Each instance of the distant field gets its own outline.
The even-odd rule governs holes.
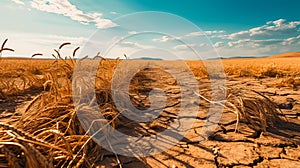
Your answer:
[[[300,60],[300,52],[290,52],[286,53],[280,54],[273,56],[269,57],[271,58],[299,58]]]
[[[299,57],[296,55],[283,54],[281,55],[263,58],[242,58],[228,59],[220,60],[224,69],[225,75],[232,75],[241,77],[268,76],[268,72],[271,77],[280,77],[298,75],[300,74],[300,52],[298,52]],[[5,71],[20,69],[32,72],[41,70],[46,69],[51,66],[54,61],[55,60],[36,59],[29,59],[7,58],[2,58],[0,61],[0,70]],[[203,61],[186,61],[197,77],[203,77],[207,76],[206,71],[203,65]],[[275,74],[271,74],[272,71]]]
[[[289,81],[287,85],[292,85],[300,76],[300,59],[297,57],[281,57],[273,56],[275,57],[259,58],[241,58],[235,59],[213,60],[208,61],[214,66],[218,65],[219,66],[214,73],[209,75],[207,72],[204,61],[185,61],[194,74],[197,79],[206,79],[217,76],[225,76],[221,73],[225,72],[226,77],[240,77],[263,78],[281,78],[285,81]],[[14,94],[33,87],[37,87],[42,88],[45,81],[53,80],[51,77],[57,73],[67,73],[71,78],[74,65],[72,64],[79,61],[77,60],[65,60],[31,59],[1,58],[0,61],[0,84],[1,92],[9,95]],[[118,63],[123,60],[106,60],[101,62],[97,75],[104,79],[110,80]],[[174,68],[179,68],[174,61]],[[217,72],[222,68],[224,72]]]
[[[199,104],[199,115],[196,125],[188,131],[185,141],[162,154],[156,156],[144,158],[127,158],[110,153],[94,142],[90,140],[83,127],[92,123],[81,123],[76,116],[78,107],[87,114],[87,118],[99,115],[99,110],[106,120],[99,121],[105,137],[108,131],[104,125],[108,121],[111,126],[120,130],[129,135],[140,136],[146,136],[156,134],[169,127],[176,117],[180,108],[181,101],[180,88],[176,79],[159,67],[142,70],[133,77],[130,84],[129,98],[135,106],[145,109],[150,106],[149,93],[153,88],[161,88],[168,97],[166,107],[159,117],[148,123],[140,123],[134,122],[124,117],[122,113],[134,113],[127,109],[120,112],[117,108],[112,97],[111,80],[117,66],[122,60],[100,60],[96,77],[95,85],[91,85],[94,81],[85,80],[91,67],[89,62],[82,63],[84,68],[73,76],[73,71],[78,60],[65,60],[61,58],[54,60],[30,59],[0,59],[0,148],[0,165],[19,167],[25,166],[30,167],[63,167],[67,165],[81,167],[92,167],[91,163],[105,167],[113,165],[117,167],[125,162],[135,167],[155,166],[180,167],[182,161],[195,167],[205,163],[209,167],[214,166],[215,155],[211,147],[221,145],[221,152],[227,156],[232,156],[232,145],[227,142],[236,143],[241,146],[235,150],[241,152],[241,156],[248,156],[250,152],[264,151],[260,143],[269,144],[270,150],[282,150],[287,146],[299,152],[293,145],[288,145],[273,135],[264,140],[264,136],[270,134],[266,129],[282,121],[280,115],[291,117],[298,123],[298,109],[292,110],[299,97],[300,79],[300,59],[296,57],[272,57],[268,58],[247,58],[218,60],[200,61],[186,61],[198,81],[198,82],[184,77],[185,82],[192,84],[199,88],[199,95],[207,99],[200,102],[190,101],[187,107]],[[224,79],[224,75],[216,65],[222,66],[227,79],[228,93],[224,105],[224,115],[214,133],[212,139],[205,141],[199,146],[199,134],[207,116],[211,95],[209,78]],[[218,157],[221,167],[234,167],[230,157],[225,158]],[[178,69],[180,75],[187,70],[175,61],[167,61],[171,68]],[[251,166],[257,159],[252,156],[246,163],[244,157],[235,157],[240,163],[244,162]],[[204,63],[208,63],[217,70],[212,74],[208,74]],[[79,105],[75,108],[73,97],[80,97],[84,102],[78,101]],[[80,87],[74,88],[70,85],[75,81],[81,82]],[[195,96],[195,92],[187,88],[188,97]],[[90,93],[91,89],[84,90],[84,87],[95,86],[95,92]],[[298,131],[285,133],[295,135],[297,140]],[[90,106],[95,104],[96,99],[98,110]],[[278,107],[285,111],[281,114]],[[265,154],[258,152],[261,158]],[[261,136],[262,131],[267,133]],[[262,94],[268,94],[269,98]],[[74,92],[79,94],[74,96]]]
[[[271,57],[269,58],[249,58],[229,59],[221,60],[225,72],[227,76],[244,77],[279,77],[300,76],[300,58],[286,57],[288,58],[275,58]],[[202,67],[203,65],[202,61],[187,61],[188,64],[194,72],[197,77],[201,77],[203,75],[196,70],[200,69],[203,71]]]

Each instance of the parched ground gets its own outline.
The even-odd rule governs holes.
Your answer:
[[[148,158],[151,166],[180,167],[299,167],[300,151],[299,145],[300,139],[300,102],[300,91],[289,88],[278,88],[271,86],[276,82],[280,82],[281,79],[268,78],[264,79],[238,78],[228,78],[227,83],[228,87],[233,86],[248,89],[250,88],[263,93],[271,98],[281,109],[288,121],[286,124],[274,130],[270,127],[269,132],[263,133],[257,138],[248,137],[254,132],[244,124],[240,124],[238,133],[235,133],[236,115],[232,113],[223,113],[221,121],[209,140],[199,142],[199,133],[202,129],[203,121],[206,113],[202,111],[207,111],[207,108],[200,106],[198,122],[195,122],[194,129],[187,133],[186,137],[176,146],[162,154],[157,155],[152,158]],[[210,82],[203,80],[199,80],[200,86]],[[202,104],[206,104],[202,101],[201,102]]]
[[[145,158],[146,164],[130,158],[120,156],[120,160],[123,164],[123,167],[195,167],[287,167],[300,167],[300,150],[299,146],[300,138],[300,92],[297,88],[281,87],[277,87],[276,83],[281,83],[283,79],[277,78],[244,78],[228,77],[226,81],[227,88],[252,89],[261,92],[275,102],[281,109],[283,113],[282,118],[286,117],[287,121],[284,125],[277,128],[268,128],[268,132],[263,133],[254,138],[252,137],[253,131],[241,122],[239,125],[239,131],[235,134],[236,115],[229,112],[223,114],[220,122],[210,137],[206,140],[200,142],[200,133],[206,120],[209,107],[209,103],[201,99],[199,102],[190,102],[199,104],[199,111],[197,120],[194,126],[178,144],[170,149],[154,156]],[[168,118],[177,113],[180,105],[175,103],[180,101],[180,90],[176,85],[176,81],[168,74],[151,70],[145,74],[148,78],[152,79],[152,83],[139,81],[141,85],[146,88],[161,87],[170,98],[167,103],[174,106],[165,108],[160,118],[154,121],[168,125],[163,118]],[[200,94],[209,97],[210,80],[205,79],[198,79]],[[104,167],[111,167],[118,166],[113,155],[110,157],[105,157],[104,162],[98,163]],[[142,99],[146,96],[142,94],[132,93],[134,97]],[[149,103],[146,100],[145,104]]]
[[[135,158],[120,156],[118,157],[123,167],[170,167],[174,168],[179,167],[278,167],[300,167],[300,149],[299,145],[300,139],[300,88],[284,86],[279,87],[276,83],[282,83],[282,78],[250,78],[227,77],[226,84],[227,88],[251,89],[262,93],[267,96],[277,104],[281,108],[283,115],[288,120],[285,124],[276,128],[269,128],[268,131],[254,137],[252,136],[253,132],[246,124],[240,122],[238,132],[235,132],[236,121],[236,114],[229,112],[223,113],[221,120],[211,136],[206,140],[200,141],[200,133],[207,118],[209,103],[202,99],[189,103],[199,105],[199,110],[197,120],[192,128],[188,131],[186,135],[177,145],[162,153],[149,157],[143,158],[143,162]],[[139,101],[142,106],[147,107],[149,106],[148,92],[143,92],[143,90],[150,90],[158,87],[165,91],[168,98],[167,102],[167,106],[163,111],[158,119],[149,124],[139,125],[144,132],[138,132],[135,134],[154,134],[159,132],[168,126],[176,116],[180,108],[180,90],[175,79],[168,74],[154,69],[143,72],[144,80],[137,80],[132,82],[139,87],[131,88],[131,97]],[[5,120],[16,112],[24,109],[28,103],[38,93],[29,92],[8,100],[0,100],[0,119]],[[96,164],[100,167],[119,167],[115,155],[109,152],[104,152],[100,162]],[[199,86],[200,95],[210,97],[210,81],[207,79],[198,79],[198,83],[193,84]],[[131,132],[125,127],[117,128],[124,132]],[[187,77],[186,82],[190,82]],[[195,94],[191,92],[188,94]]]

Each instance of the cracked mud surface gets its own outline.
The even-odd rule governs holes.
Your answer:
[[[280,87],[273,86],[274,83],[281,82],[282,79],[270,78],[259,79],[249,78],[232,78],[228,77],[226,80],[227,87],[236,87],[240,89],[252,89],[260,92],[267,96],[277,104],[281,109],[283,113],[283,117],[286,117],[287,121],[283,126],[276,128],[269,128],[267,132],[264,132],[256,138],[249,137],[253,132],[245,123],[239,123],[239,131],[235,134],[236,115],[225,111],[218,126],[208,140],[199,142],[199,135],[207,116],[209,104],[201,99],[199,102],[199,111],[197,120],[194,124],[194,126],[178,144],[167,151],[152,157],[146,158],[147,166],[154,167],[300,167],[300,150],[299,146],[300,138],[300,91],[286,87]],[[210,87],[210,80],[198,79],[200,94],[210,97],[206,90]],[[166,86],[167,93],[173,93],[172,98],[179,94],[176,89]],[[168,111],[176,111],[176,106],[168,107]],[[128,167],[132,167],[129,163]],[[165,81],[171,81],[170,79]]]
[[[206,120],[209,108],[209,103],[201,99],[190,103],[199,105],[198,117],[192,129],[188,130],[185,136],[179,143],[168,150],[150,157],[143,158],[143,162],[134,158],[119,156],[119,159],[123,167],[170,167],[174,168],[179,167],[247,167],[300,167],[300,148],[299,144],[300,140],[300,90],[284,87],[278,88],[272,84],[282,81],[281,79],[271,78],[258,79],[250,78],[232,78],[228,77],[226,80],[227,87],[236,87],[242,89],[252,89],[263,93],[276,103],[281,109],[288,122],[283,126],[276,128],[270,128],[265,132],[255,138],[248,137],[254,132],[245,124],[240,122],[238,132],[235,133],[236,115],[229,112],[223,113],[221,120],[211,136],[206,140],[200,142],[200,132]],[[146,134],[154,134],[159,133],[161,129],[167,128],[176,116],[180,108],[180,89],[177,85],[176,80],[168,75],[156,70],[144,73],[147,80],[132,81],[141,86],[131,90],[132,101],[138,101],[145,107],[150,106],[147,96],[147,92],[141,92],[144,90],[149,90],[159,87],[164,90],[168,98],[167,104],[160,117],[149,123],[139,125],[140,131],[137,127],[135,135]],[[1,103],[0,111],[2,116],[9,115],[15,111],[22,110],[27,101],[31,99],[31,95],[21,97],[17,102],[7,102]],[[101,160],[97,165],[100,167],[119,167],[114,155],[110,152],[104,152]],[[210,81],[206,79],[198,79],[199,90],[202,95],[210,97],[209,86],[210,88]],[[131,130],[125,127],[117,129],[123,130],[122,132],[130,134]],[[25,102],[20,104],[20,101]]]

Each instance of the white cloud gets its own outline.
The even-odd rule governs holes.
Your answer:
[[[119,47],[127,48],[125,47],[130,48],[139,48],[146,49],[144,48],[149,48],[153,47],[149,45],[144,45],[137,42],[127,41],[123,41],[117,45],[121,46]]]
[[[246,30],[241,31],[226,35],[228,37],[224,39],[224,46],[217,48],[220,53],[226,56],[243,55],[270,55],[292,51],[299,51],[300,43],[300,21],[291,21],[289,22],[284,19],[279,19],[274,21],[270,21],[263,25]],[[214,45],[217,46],[217,44]]]
[[[138,44],[140,43],[128,41],[124,41],[118,45],[120,45],[120,46],[124,47],[139,48],[143,48],[142,45]]]
[[[260,40],[244,39],[240,39],[242,40],[235,41],[231,41],[227,43],[228,46],[232,48],[244,48],[242,47],[251,48],[255,48],[267,46],[272,45],[279,45],[285,40],[281,39],[268,39]]]
[[[288,45],[294,44],[298,44],[299,46],[300,42],[300,35],[296,37],[294,37],[288,38],[284,40],[283,40],[281,44],[285,46]]]
[[[162,38],[158,39],[153,39],[153,41],[164,42],[172,41],[176,40],[180,40],[182,38],[180,37],[174,37],[166,36],[162,36]]]
[[[274,55],[280,53],[295,51],[299,51],[300,40],[300,36],[295,37],[283,39],[265,39],[261,40],[247,39],[242,39],[235,41],[230,41],[226,43],[222,47],[216,48],[220,54],[221,55],[226,57],[227,56],[242,56],[246,55],[253,56],[265,56]]]
[[[227,35],[226,36],[225,31],[221,30],[213,30],[209,31],[198,31],[189,33],[182,36],[175,37],[165,36],[167,35],[160,37],[162,38],[156,38],[151,41],[158,42],[166,42],[180,40],[186,40],[190,41],[192,39],[196,37],[200,37],[201,36],[206,37],[203,35],[205,35],[211,38],[220,38],[224,39]]]
[[[189,47],[194,47],[197,45],[195,44],[179,44],[181,45],[177,45],[173,47],[173,49],[178,50],[186,50],[191,48]]]
[[[16,56],[29,57],[35,53],[42,53],[44,58],[52,58],[51,55],[53,53],[53,49],[58,48],[62,43],[66,42],[70,42],[71,44],[72,45],[65,46],[61,52],[63,56],[70,55],[71,55],[73,50],[78,46],[82,47],[88,40],[88,38],[80,36],[78,37],[64,36],[49,34],[45,34],[25,33],[15,33],[7,35],[4,36],[0,35],[0,39],[8,38],[9,40],[9,47],[15,50],[15,51],[12,56]],[[78,54],[80,53],[79,51]]]
[[[282,26],[284,23],[285,22],[287,21],[284,19],[279,19],[275,21],[270,21],[266,23],[268,24],[272,24],[272,23],[277,26]]]
[[[224,46],[226,44],[223,42],[216,42],[214,45],[215,48],[219,48]]]
[[[129,35],[133,35],[139,33],[136,31],[129,31],[128,33]]]
[[[208,35],[221,34],[225,33],[225,31],[223,30],[216,30],[212,31],[205,31],[205,34]]]
[[[184,36],[190,37],[201,36],[205,34],[201,32],[192,32]]]
[[[72,37],[68,36],[52,35],[40,35],[33,38],[27,40],[30,41],[34,43],[38,43],[37,42],[44,45],[57,45],[57,46],[65,42],[69,42],[73,44],[74,45],[83,45],[88,39],[84,37]]]
[[[76,6],[72,4],[67,0],[34,0],[30,2],[31,7],[41,11],[63,15],[81,23],[84,24],[94,23],[95,24],[97,28],[109,28],[117,26],[116,24],[111,21],[112,20],[102,18],[102,14],[100,13],[85,13],[77,8]]]
[[[228,36],[230,40],[231,39],[237,39],[248,38],[253,37],[251,38],[260,37],[269,37],[277,35],[295,35],[299,30],[298,26],[300,25],[300,21],[287,22],[285,19],[278,19],[280,20],[270,21],[268,22],[264,25],[247,30],[234,33],[233,33]]]
[[[10,0],[13,2],[20,5],[25,5],[25,3],[23,1],[19,0]]]
[[[211,30],[213,31],[209,31],[199,32],[201,31],[196,32],[192,32],[184,36],[189,37],[194,37],[206,35],[209,36],[215,36],[220,35],[225,33],[225,31],[223,30]]]
[[[227,43],[229,47],[234,47],[239,48],[243,46],[243,45],[248,43],[252,41],[249,39],[241,39],[243,40],[233,41]]]
[[[115,15],[118,14],[117,12],[113,11],[109,13]]]
[[[189,40],[188,44],[180,44],[173,47],[173,49],[180,53],[184,55],[190,51],[190,47],[196,49],[200,51],[207,49],[211,49],[207,46],[202,45],[196,42],[194,37],[200,37],[205,35],[215,43],[213,45],[222,56],[234,56],[238,55],[241,56],[245,55],[254,56],[264,56],[271,55],[283,52],[295,51],[299,51],[300,43],[300,21],[293,21],[289,22],[284,19],[278,19],[280,20],[271,21],[261,26],[252,28],[248,30],[245,30],[228,34],[222,30],[202,31],[192,32],[187,34],[176,38],[172,38],[164,35],[161,39],[156,39],[153,41],[158,41],[165,42],[173,40],[180,39],[184,41]]]
[[[257,44],[261,46],[273,45],[277,45],[281,43],[283,40],[281,39],[267,39],[263,40],[253,40],[254,44]]]
[[[239,31],[241,32],[237,32],[229,35],[229,39],[241,38],[245,38],[249,37],[249,31]]]

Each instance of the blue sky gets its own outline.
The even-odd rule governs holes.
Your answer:
[[[128,36],[113,47],[113,52],[106,54],[110,57],[122,56],[122,52],[128,55],[141,52],[139,50],[159,47],[187,59],[193,59],[191,48],[197,51],[213,50],[202,43],[211,44],[221,56],[262,56],[300,50],[300,16],[299,12],[300,1],[296,0],[286,1],[282,0],[264,1],[259,0],[243,1],[228,0],[224,1],[220,0],[193,0],[187,1],[175,0],[79,0],[1,0],[0,5],[1,24],[0,29],[0,39],[10,38],[7,46],[15,49],[14,56],[28,56],[38,52],[48,55],[63,42],[71,42],[73,45],[66,48],[63,52],[70,53],[73,48],[87,46],[90,42],[99,40],[100,36],[105,36],[99,44],[103,46],[96,48],[90,47],[95,53],[111,45],[114,33],[120,36]],[[159,11],[177,15],[188,20],[183,20],[156,15],[147,15],[125,16],[132,13],[145,11]],[[137,34],[145,29],[163,33]],[[199,27],[202,31],[191,25],[192,23]],[[99,38],[94,38],[95,31]],[[11,55],[9,52],[3,55]],[[150,22],[152,26],[146,24]]]

